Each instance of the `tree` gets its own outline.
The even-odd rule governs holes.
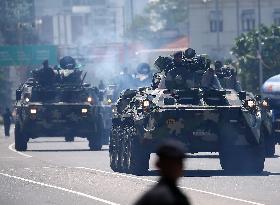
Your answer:
[[[126,36],[134,40],[139,40],[144,41],[153,42],[154,39],[158,37],[161,32],[167,30],[174,30],[178,31],[179,35],[186,33],[188,13],[187,14],[188,9],[187,0],[155,0],[149,2],[145,9],[143,14],[135,17],[130,27],[126,33]]]
[[[261,26],[260,30],[253,30],[247,33],[243,34],[235,40],[235,44],[232,50],[233,55],[237,58],[237,64],[240,71],[241,80],[243,85],[244,89],[256,92],[259,92],[259,58],[261,56],[261,61],[263,68],[264,80],[265,80],[272,76],[280,73],[280,27],[274,26],[269,27]],[[261,43],[261,53],[259,57],[259,49],[259,38]]]
[[[150,17],[151,23],[152,25],[152,29],[156,30],[161,29],[177,29],[179,25],[183,23],[187,24],[188,13],[188,9],[187,0],[159,0],[155,1],[151,1],[148,5],[146,9],[146,11]]]

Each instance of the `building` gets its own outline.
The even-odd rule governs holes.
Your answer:
[[[39,34],[41,42],[44,43],[54,44],[60,46],[78,46],[92,44],[99,44],[121,42],[124,31],[124,12],[122,7],[110,0],[50,0],[46,1],[42,0],[35,0],[35,13],[37,21]]]
[[[224,59],[230,57],[230,51],[234,43],[234,39],[242,33],[258,28],[259,22],[259,7],[260,9],[260,14],[261,24],[269,26],[273,24],[280,25],[280,0],[211,0],[189,0],[189,32],[190,46],[196,49],[198,53],[208,53],[212,58]],[[260,7],[258,4],[260,1]]]

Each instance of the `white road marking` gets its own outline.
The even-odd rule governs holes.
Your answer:
[[[28,155],[18,151],[17,152],[14,148],[13,150],[14,143],[13,143],[11,144],[10,144],[8,148],[12,151],[17,153],[25,157],[30,158],[33,156],[29,155]]]
[[[33,180],[27,179],[21,177],[15,176],[0,172],[0,175],[15,179],[17,179],[26,182],[34,184],[41,186],[55,189],[66,192],[74,194],[81,196],[101,202],[106,204],[113,205],[119,205],[119,204],[106,200],[96,197],[80,192],[71,190],[69,189],[57,186],[43,183],[42,182],[38,182]]]
[[[255,205],[264,205],[264,204],[247,200],[242,199],[228,196],[211,192],[201,190],[187,187],[179,186],[182,190],[183,189],[187,190],[201,193],[206,194],[223,198],[228,199],[245,203]],[[90,168],[84,167],[73,167],[76,169],[81,169],[93,171],[105,174],[113,175],[122,177],[126,177],[127,178],[139,180],[147,182],[157,183],[157,181],[147,179],[139,177],[129,175],[118,173],[110,172],[97,169]]]

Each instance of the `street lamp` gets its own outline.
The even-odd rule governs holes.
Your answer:
[[[262,54],[261,41],[261,35],[260,31],[261,27],[261,0],[258,0],[258,31],[259,29],[258,38],[258,56],[257,56],[259,60],[259,89],[261,89],[263,82],[263,74],[262,59],[261,52]]]

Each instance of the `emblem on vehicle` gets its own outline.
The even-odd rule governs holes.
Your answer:
[[[175,119],[168,119],[166,122],[167,126],[169,129],[169,133],[171,134],[175,133],[173,134],[178,135],[180,134],[182,129],[186,126],[184,126],[184,121],[181,117],[177,122]]]

